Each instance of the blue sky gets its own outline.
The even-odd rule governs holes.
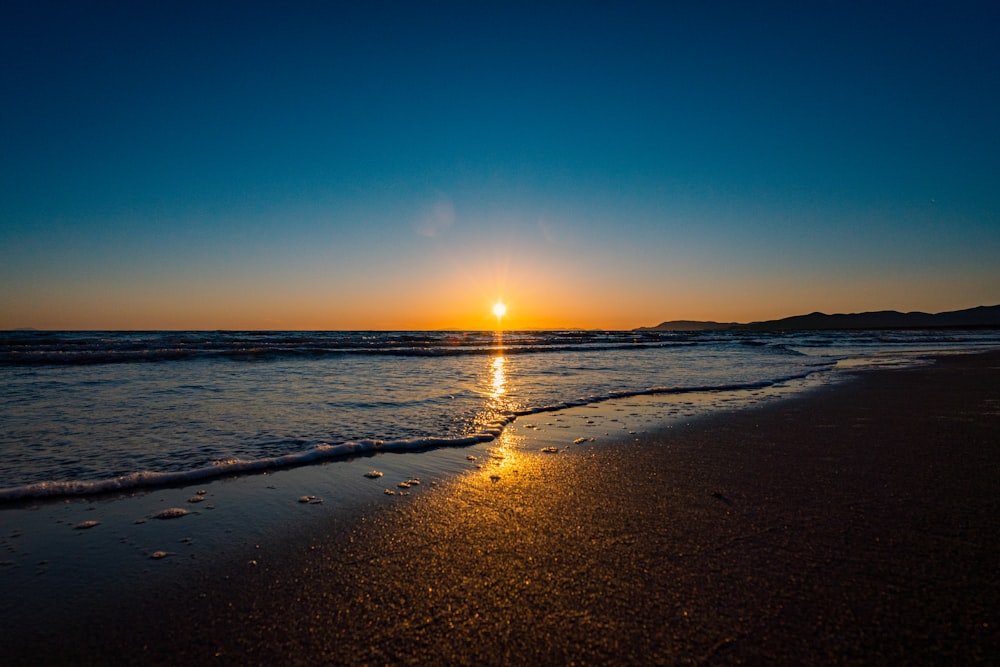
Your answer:
[[[493,300],[507,300],[511,325],[627,328],[672,319],[755,320],[818,310],[841,312],[889,308],[939,311],[1000,302],[1000,39],[1000,8],[989,2],[592,3],[430,2],[277,3],[8,1],[0,9],[0,263],[0,328],[475,328],[488,325]]]

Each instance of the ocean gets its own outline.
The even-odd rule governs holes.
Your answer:
[[[20,331],[0,333],[0,501],[87,495],[168,485],[395,451],[420,451],[490,442],[515,419],[611,400],[645,395],[690,396],[720,393],[755,401],[763,388],[809,387],[809,381],[836,381],[839,372],[868,365],[915,363],[930,353],[976,351],[1000,347],[1000,332],[989,330],[933,330],[787,333],[604,331],[456,332],[54,332]],[[701,401],[697,410],[718,409],[721,405]]]

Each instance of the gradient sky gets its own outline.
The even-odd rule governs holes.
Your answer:
[[[507,327],[631,328],[670,319],[763,320],[818,310],[841,313],[881,309],[942,311],[1000,302],[1000,3],[982,2],[538,2],[113,2],[4,0],[0,13],[0,328],[105,329],[372,329],[491,328],[496,298],[508,303]]]

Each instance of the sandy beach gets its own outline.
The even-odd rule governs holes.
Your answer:
[[[465,472],[430,487],[425,480],[408,496],[366,505],[357,513],[330,512],[225,550],[178,575],[128,577],[98,595],[39,614],[18,614],[19,600],[5,600],[0,654],[8,664],[984,664],[1000,654],[1000,353],[940,357],[932,366],[863,372],[841,384],[817,387],[801,396],[649,430],[611,430],[616,402],[518,421]]]

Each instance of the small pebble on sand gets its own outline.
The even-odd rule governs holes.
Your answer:
[[[179,518],[189,514],[189,511],[185,509],[177,507],[163,509],[159,513],[154,514],[152,518],[164,520],[168,519]]]
[[[89,529],[99,525],[99,521],[92,520],[88,520],[77,524],[74,528],[78,530]]]
[[[365,476],[369,478],[378,478],[383,476],[383,472],[376,470],[372,470],[366,473],[365,472]]]
[[[558,453],[558,448],[553,446],[547,446],[549,447],[544,447],[540,450],[545,453]]]

